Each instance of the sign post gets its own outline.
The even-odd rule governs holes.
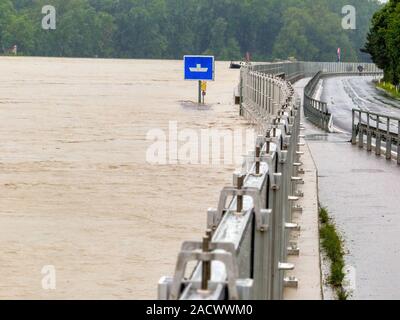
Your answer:
[[[214,56],[192,56],[186,55],[188,56],[184,56],[184,79],[188,81],[198,81],[198,103],[201,104],[202,100],[202,93],[204,94],[203,97],[204,99],[205,91],[207,90],[203,90],[203,81],[215,81],[215,61]]]
[[[198,102],[199,104],[203,101],[201,99],[202,97],[201,98],[202,90],[202,82],[203,81],[199,80],[198,91]]]

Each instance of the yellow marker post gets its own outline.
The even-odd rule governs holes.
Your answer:
[[[205,101],[205,97],[207,89],[207,82],[205,81],[201,81],[201,86],[202,98],[202,102],[204,105]]]
[[[201,88],[202,92],[206,92],[207,88],[207,82],[206,81],[202,81],[201,86]]]

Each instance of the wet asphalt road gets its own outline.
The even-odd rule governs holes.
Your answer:
[[[325,80],[322,98],[333,102],[330,106],[336,120],[336,125],[349,133],[336,133],[328,134],[320,130],[307,121],[303,120],[306,138],[318,170],[319,190],[319,199],[321,204],[327,207],[338,228],[344,239],[346,255],[345,260],[348,271],[348,287],[352,294],[351,299],[400,299],[400,235],[400,212],[399,205],[400,183],[400,169],[395,162],[386,160],[350,144],[351,117],[352,99],[345,93],[345,87],[351,87],[362,100],[359,107],[374,108],[375,112],[382,111],[400,114],[400,110],[384,105],[385,97],[368,95],[376,90],[369,83],[372,78],[333,78]],[[309,79],[303,79],[295,84],[296,91],[302,96],[303,88]]]
[[[388,115],[394,117],[400,118],[400,101],[396,101],[388,97],[383,93],[375,88],[373,81],[374,77],[334,77],[324,79],[322,83],[322,91],[321,100],[327,102],[329,111],[333,114],[333,120],[334,126],[340,130],[350,133],[352,124],[352,109],[357,108],[366,111]],[[392,131],[397,132],[397,124],[392,124]]]

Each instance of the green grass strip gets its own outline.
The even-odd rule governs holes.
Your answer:
[[[328,210],[322,206],[319,211],[320,223],[320,235],[322,247],[331,262],[330,277],[329,275],[328,281],[331,286],[333,286],[337,294],[339,300],[347,300],[348,296],[343,287],[343,282],[345,275],[343,271],[345,266],[344,257],[343,242],[329,216]]]
[[[382,89],[386,91],[388,94],[395,98],[400,99],[400,91],[397,90],[396,86],[395,86],[392,84],[391,83],[382,81],[382,82],[377,83],[377,87]]]

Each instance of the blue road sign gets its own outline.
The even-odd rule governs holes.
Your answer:
[[[184,76],[185,80],[195,80],[210,81],[214,81],[215,65],[215,61],[213,56],[184,56]]]

